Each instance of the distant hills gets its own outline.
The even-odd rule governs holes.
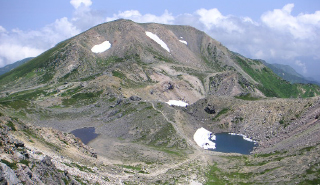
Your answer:
[[[311,84],[315,84],[320,85],[320,82],[307,78],[296,72],[292,67],[288,65],[278,64],[270,64],[263,60],[258,60],[260,61],[265,65],[270,68],[273,72],[283,79],[288,81],[291,83],[296,83]]]
[[[24,59],[23,59],[19,61],[13,63],[5,66],[1,68],[0,69],[0,75],[4,74],[21,65],[27,62],[28,61],[29,61],[35,57],[29,57]]]

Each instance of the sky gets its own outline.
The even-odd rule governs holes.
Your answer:
[[[201,30],[233,51],[251,59],[262,59],[270,63],[277,63],[289,65],[304,76],[320,79],[320,0],[243,0],[239,1],[227,0],[153,0],[152,3],[144,0],[57,0],[53,1],[33,0],[0,0],[0,67],[4,66],[28,57],[35,57],[60,42],[87,30],[95,25],[121,18],[130,19],[136,22],[153,22],[166,24],[189,25]]]

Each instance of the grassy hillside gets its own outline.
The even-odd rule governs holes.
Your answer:
[[[37,57],[32,59],[29,61],[10,71],[0,76],[0,85],[2,85],[10,83],[10,82],[24,78],[24,80],[29,79],[36,77],[39,77],[38,82],[43,83],[48,82],[53,77],[54,73],[54,62],[59,59],[56,57],[60,55],[57,51],[64,47],[68,44],[68,40],[60,43],[54,47],[43,53]]]
[[[2,75],[21,65],[25,63],[34,58],[35,57],[28,57],[30,58],[26,58],[16,62],[8,65],[2,68],[0,68],[0,75]]]
[[[260,61],[269,68],[276,74],[280,77],[290,82],[291,83],[298,83],[309,84],[307,83],[319,85],[317,82],[307,79],[295,71],[292,67],[288,65],[276,64],[270,64],[262,60],[257,60]]]
[[[255,65],[260,66],[262,65],[261,61],[257,60],[246,60],[238,56],[234,56],[236,61],[246,73],[248,73],[254,80],[258,82],[257,88],[262,92],[268,97],[290,98],[303,97],[312,97],[320,94],[320,87],[316,85],[310,84],[292,84],[287,81],[282,79],[273,72],[270,68],[264,67],[255,69]]]

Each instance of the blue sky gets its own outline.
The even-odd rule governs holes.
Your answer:
[[[0,0],[0,67],[30,56],[36,56],[59,42],[82,32],[97,24],[121,18],[131,19],[137,22],[155,22],[167,24],[177,24],[190,25],[204,31],[230,49],[247,57],[263,59],[270,63],[277,63],[288,64],[295,68],[298,72],[306,76],[320,77],[320,25],[320,0],[314,0],[268,0],[244,0],[240,1],[224,0],[202,0],[198,1],[192,0],[155,0],[151,2],[143,0],[119,0],[115,1],[101,0],[57,0],[53,1],[33,0]]]

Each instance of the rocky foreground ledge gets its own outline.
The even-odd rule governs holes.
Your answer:
[[[0,184],[81,184],[82,180],[77,179],[78,177],[74,174],[81,174],[83,179],[90,179],[87,174],[79,173],[79,170],[72,167],[72,165],[68,165],[68,160],[62,156],[68,156],[72,157],[70,152],[81,157],[94,160],[98,157],[89,146],[85,145],[77,138],[70,134],[48,128],[36,128],[25,125],[17,119],[13,119],[2,115],[0,125],[0,154],[1,158],[0,165]],[[64,151],[64,154],[56,155]],[[71,151],[66,150],[67,148]]]

